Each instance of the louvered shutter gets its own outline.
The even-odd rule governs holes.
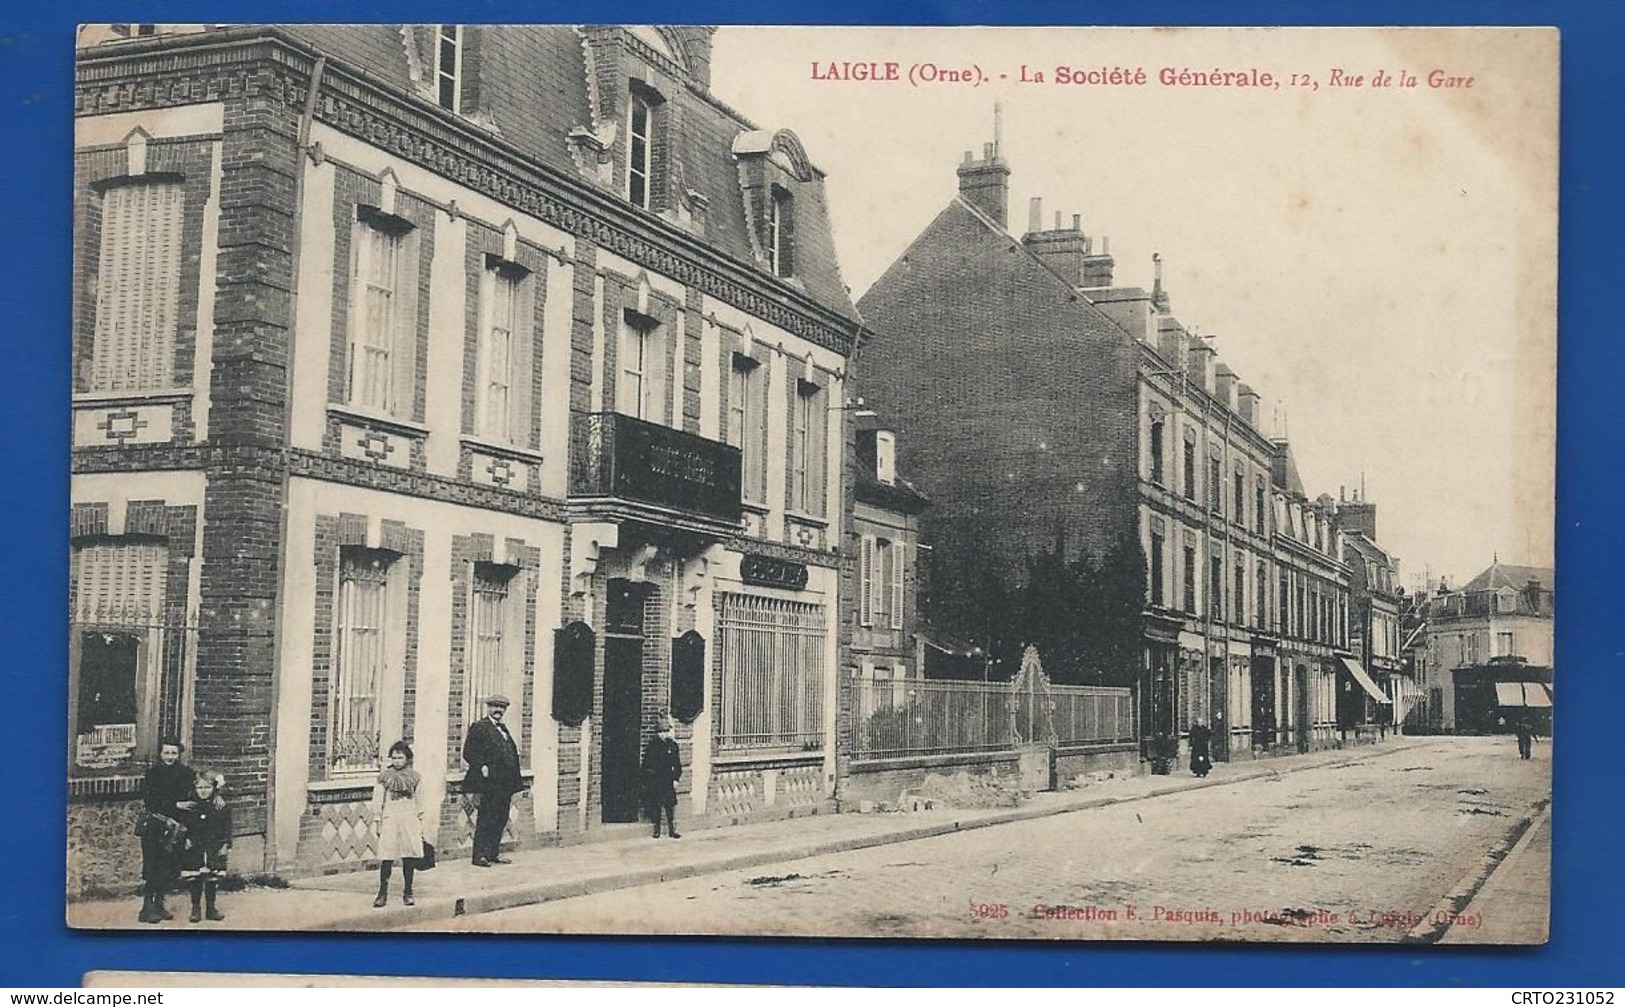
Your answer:
[[[873,622],[873,586],[875,551],[875,539],[870,536],[863,536],[861,540],[859,580],[859,621],[862,626],[871,626]]]
[[[420,244],[418,233],[414,230],[397,238],[398,253],[396,275],[397,305],[391,330],[393,367],[390,413],[401,419],[417,420],[418,385],[416,367],[418,349],[419,283],[419,266]]]
[[[537,288],[544,280],[543,273],[527,273],[515,285],[515,315],[512,345],[510,434],[513,443],[520,447],[533,449],[539,446],[536,424],[533,419],[533,384],[541,364],[537,357],[540,344],[536,337]]]
[[[895,542],[890,550],[892,575],[890,625],[893,630],[903,629],[904,607],[904,551],[901,542]]]
[[[148,182],[114,187],[104,195],[92,368],[92,390],[105,391],[162,389],[173,385],[174,343],[178,320],[183,194],[177,182]]]

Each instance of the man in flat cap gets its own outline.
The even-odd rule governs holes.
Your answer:
[[[467,769],[464,781],[464,793],[479,794],[473,847],[472,864],[477,867],[511,863],[500,855],[500,844],[509,813],[512,795],[524,789],[518,747],[504,719],[511,700],[500,694],[493,694],[486,699],[487,716],[469,726],[462,753]]]

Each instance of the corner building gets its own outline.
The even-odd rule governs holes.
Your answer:
[[[1346,664],[1350,572],[1328,503],[1307,497],[1287,442],[1268,431],[1260,395],[1217,358],[1212,345],[1174,316],[1158,262],[1152,290],[1117,283],[1108,240],[1085,234],[1079,215],[1046,228],[1041,202],[1033,198],[1023,234],[1009,230],[1009,166],[990,143],[957,166],[958,194],[859,301],[866,322],[877,334],[861,361],[860,390],[897,423],[899,464],[934,503],[927,527],[936,557],[962,550],[971,564],[1021,572],[1025,557],[1059,539],[1099,561],[1127,542],[1144,557],[1145,587],[1134,667],[1103,669],[1108,678],[1133,683],[1143,756],[1201,722],[1212,726],[1215,758],[1230,759],[1338,745],[1338,690],[1361,687]],[[942,630],[987,646],[989,628],[974,618],[953,625],[954,612],[975,611],[978,597],[941,598],[956,585],[932,577]]]
[[[711,28],[404,26],[212,29],[123,25],[81,33],[77,76],[70,778],[71,889],[82,891],[132,881],[140,781],[161,734],[181,734],[191,762],[223,770],[232,783],[238,870],[291,873],[359,867],[374,858],[366,804],[384,749],[405,737],[441,811],[431,838],[448,851],[470,843],[472,803],[461,794],[460,740],[490,692],[509,694],[529,790],[514,805],[507,841],[532,845],[637,821],[639,752],[662,709],[676,713],[685,764],[681,814],[727,820],[822,810],[834,784],[843,380],[861,328],[836,266],[820,175],[792,132],[760,129],[708,93]]]

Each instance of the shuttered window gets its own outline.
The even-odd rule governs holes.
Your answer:
[[[790,457],[791,469],[790,510],[819,517],[824,514],[824,493],[825,429],[827,422],[823,389],[809,382],[798,380],[796,396],[792,406]]]
[[[486,438],[523,447],[534,447],[530,421],[533,345],[534,281],[529,273],[509,263],[492,262],[482,277],[482,308],[480,358],[480,382],[478,390],[479,435]]]
[[[766,421],[766,370],[753,358],[733,353],[730,374],[728,426],[728,444],[740,448],[742,457],[742,492],[745,500],[760,503],[765,502],[766,494],[764,457]]]
[[[163,607],[168,548],[160,542],[144,542],[139,539],[83,545],[78,550],[78,575],[75,582],[75,619],[80,622],[146,624],[158,618]]]
[[[96,308],[89,391],[138,391],[170,388],[173,384],[175,343],[178,321],[182,231],[184,200],[180,182],[142,182],[111,187],[103,196],[101,241],[98,264]]]
[[[411,420],[415,401],[417,294],[416,240],[410,226],[398,218],[363,211],[354,233],[354,273],[352,289],[349,358],[349,404]]]

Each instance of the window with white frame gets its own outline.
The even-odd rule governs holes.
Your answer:
[[[808,751],[822,748],[824,732],[825,660],[824,608],[816,605],[733,593],[723,595],[718,621],[721,669],[717,724],[718,749],[770,748]]]
[[[516,265],[492,258],[482,275],[478,399],[478,431],[480,436],[498,442],[530,447],[529,414],[532,346],[531,281],[529,273]]]
[[[383,746],[395,740],[383,738],[404,680],[392,634],[391,569],[399,557],[386,550],[346,547],[341,550],[335,626],[336,653],[332,689],[329,765],[334,774],[371,772],[378,768]]]
[[[172,386],[174,379],[175,341],[178,325],[184,198],[179,180],[139,180],[112,186],[103,192],[100,244],[97,267],[95,320],[87,390],[102,392],[160,390]]]
[[[452,111],[460,111],[461,105],[464,48],[463,44],[464,28],[460,25],[439,25],[436,37],[436,54],[435,77],[437,103],[442,107]]]
[[[790,456],[790,509],[800,513],[821,516],[824,512],[824,446],[827,421],[824,388],[800,379],[792,409]]]
[[[901,628],[901,580],[900,551],[898,544],[888,539],[871,537],[866,540],[872,544],[872,557],[868,579],[868,610],[871,620],[864,624],[878,627]]]
[[[617,411],[625,415],[657,423],[664,422],[665,397],[663,328],[652,318],[628,311],[623,318],[619,350],[619,375],[617,385]]]
[[[349,404],[410,419],[415,392],[416,287],[415,246],[410,226],[398,218],[364,210],[359,214],[355,232],[355,269],[352,289],[349,358]]]
[[[634,205],[646,209],[653,209],[654,141],[654,129],[657,101],[649,94],[635,87],[630,91],[627,124],[628,148],[627,183],[627,197]]]
[[[514,681],[515,660],[522,637],[514,623],[517,608],[513,598],[517,569],[513,566],[479,562],[474,564],[469,608],[470,618],[464,713],[465,720],[470,723],[484,716],[483,699],[493,694],[519,695],[520,691]]]
[[[773,186],[770,192],[768,230],[768,246],[771,269],[777,276],[791,276],[793,272],[793,235],[794,227],[793,198],[789,191],[779,186]]]
[[[766,390],[767,370],[751,357],[736,353],[732,355],[729,390],[728,443],[740,449],[742,457],[742,492],[747,502],[764,503],[766,498],[765,441],[767,396]]]

